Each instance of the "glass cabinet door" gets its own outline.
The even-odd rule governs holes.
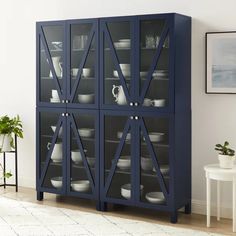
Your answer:
[[[169,161],[169,119],[165,117],[140,117],[139,136],[140,149],[139,152],[139,161],[138,159],[139,168],[138,172],[140,175],[138,181],[141,187],[142,185],[142,191],[140,195],[139,201],[152,204],[166,205],[168,201],[169,183],[170,166]]]
[[[104,143],[103,148],[102,165],[103,165],[102,169],[103,173],[102,182],[102,191],[104,198],[108,198],[117,199],[120,201],[129,201],[133,199],[133,187],[132,168],[133,164],[131,156],[131,145],[132,139],[131,130],[131,124],[129,116],[116,115],[105,115],[103,121],[104,125],[103,136],[102,138]]]
[[[101,58],[103,59],[102,63],[102,74],[101,78],[103,84],[101,93],[102,97],[102,104],[105,106],[129,106],[132,101],[133,94],[134,90],[134,76],[133,47],[133,37],[132,30],[134,25],[134,21],[130,20],[124,21],[102,21],[101,26],[102,33],[101,42],[102,43]]]
[[[168,23],[166,19],[152,19],[150,20],[141,20],[139,24],[140,30],[140,34],[139,38],[140,42],[139,49],[139,76],[138,80],[139,94],[140,102],[141,106],[146,107],[163,108],[168,107],[169,103],[169,79],[170,61],[169,52],[170,54],[169,45],[169,32]]]
[[[41,110],[38,114],[39,136],[38,140],[39,150],[39,158],[37,158],[38,162],[39,184],[40,187],[45,189],[50,192],[62,192],[65,185],[64,172],[65,153],[64,144],[65,119],[60,111],[55,111]]]
[[[78,107],[78,105],[83,106],[89,106],[97,104],[97,98],[98,72],[97,66],[98,60],[98,51],[97,46],[98,38],[97,40],[98,35],[97,28],[98,30],[97,21],[75,21],[70,23],[70,43],[69,47],[70,55],[70,60],[68,72],[68,76],[70,84],[69,86],[70,102]]]
[[[38,88],[38,96],[39,102],[45,103],[49,103],[58,104],[62,103],[65,98],[65,65],[64,50],[65,52],[64,37],[65,37],[64,30],[65,29],[64,24],[60,23],[56,24],[57,23],[48,25],[41,24],[37,24],[38,49],[38,63],[37,74],[39,83]]]
[[[85,194],[90,195],[95,194],[95,183],[98,161],[96,140],[98,140],[96,137],[98,134],[96,123],[97,117],[95,112],[76,112],[70,111],[68,118],[68,123],[69,127],[68,132],[70,138],[68,140],[69,147],[67,156],[69,157],[67,161],[68,165],[68,178],[69,182],[68,186],[69,192],[75,195],[81,195]]]

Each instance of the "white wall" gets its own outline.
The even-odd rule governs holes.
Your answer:
[[[151,0],[121,0],[117,1],[107,0],[41,0],[10,0],[1,2],[0,11],[0,107],[0,114],[19,114],[23,120],[25,139],[19,141],[19,169],[20,185],[34,187],[35,179],[35,22],[43,20],[72,19],[107,16],[145,14],[151,13],[176,12],[192,16],[192,115],[192,175],[193,179],[192,186],[195,211],[201,211],[205,200],[205,182],[203,168],[205,164],[217,162],[216,155],[213,149],[215,143],[222,142],[227,139],[236,148],[236,95],[208,95],[204,93],[205,79],[204,75],[205,69],[204,65],[205,61],[204,34],[208,31],[221,31],[236,30],[235,0],[229,0],[225,2],[218,0],[199,1],[193,0],[167,0],[163,1]],[[227,185],[223,190],[223,207],[231,207],[231,188]]]

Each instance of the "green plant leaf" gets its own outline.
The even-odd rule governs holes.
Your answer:
[[[11,176],[13,175],[9,172],[5,173],[4,172],[4,177],[7,178],[13,177]]]

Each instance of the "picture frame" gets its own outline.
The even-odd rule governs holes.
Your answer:
[[[208,94],[236,94],[236,31],[228,31],[226,32],[206,32],[205,38],[206,54],[206,70],[205,68],[206,73],[205,80],[206,80],[205,91]]]

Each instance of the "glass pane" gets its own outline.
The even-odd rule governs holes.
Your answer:
[[[58,78],[59,84],[61,91],[63,87],[63,79],[62,81],[63,73],[63,52],[62,54],[63,48],[63,26],[43,26],[43,31],[45,38],[46,44],[46,48],[42,41],[43,35],[41,35],[40,48],[41,49],[40,58],[40,101],[44,102],[59,103],[61,102],[58,93],[56,85],[55,77],[53,78],[52,68],[49,63],[48,56],[50,56],[52,63],[52,65],[55,71],[56,78]],[[49,54],[47,57],[47,50],[49,50]]]
[[[58,120],[61,114],[57,113],[41,112],[40,117],[41,122],[40,123],[40,150],[41,172],[42,175],[43,170],[47,167],[47,171],[43,183],[43,187],[61,189],[62,187],[62,171],[63,149],[63,139],[62,141],[63,134],[63,130],[62,125],[57,127]],[[56,140],[55,144],[52,144],[53,137],[57,128],[59,131],[57,137],[56,135]],[[46,164],[47,158],[51,150],[50,160],[48,166]]]
[[[71,125],[70,130],[70,134],[71,138],[70,147],[71,152],[70,158],[71,162],[71,191],[88,193],[92,193],[91,184],[91,178],[94,180],[95,176],[95,165],[96,161],[95,154],[95,118],[93,115],[89,115],[74,113],[74,117],[76,128],[76,130],[73,129]],[[85,161],[88,163],[88,169],[86,166]],[[83,160],[83,156],[86,158]],[[90,173],[93,175],[91,177]],[[80,144],[81,141],[81,146]]]
[[[127,99],[125,95],[124,90],[121,84],[121,77],[123,74],[124,81],[129,92],[131,89],[131,71],[132,67],[131,62],[131,45],[130,26],[130,22],[116,22],[114,23],[108,23],[107,25],[108,33],[111,39],[111,43],[109,40],[109,36],[104,35],[104,87],[104,103],[108,104],[127,105]],[[111,52],[113,47],[116,55]],[[121,70],[121,74],[118,73],[119,68]],[[116,66],[116,57],[118,61]]]
[[[85,24],[77,24],[71,25],[71,92],[73,92],[73,89],[76,89],[73,99],[73,103],[90,104],[94,104],[95,100],[95,79],[97,76],[95,73],[95,62],[96,58],[95,41],[95,34],[93,37],[92,41],[89,41],[89,37],[91,33],[92,27],[92,23]],[[82,71],[79,77],[78,73],[82,62]],[[86,48],[89,47],[89,51],[87,53]],[[83,64],[83,60],[84,56],[86,59]]]
[[[131,197],[131,150],[130,145],[131,139],[130,128],[126,136],[125,141],[120,153],[118,153],[119,157],[111,183],[108,190],[107,197],[117,198],[122,199],[130,199]],[[119,146],[121,137],[122,137],[124,128],[127,121],[127,117],[122,116],[116,117],[118,116],[106,116],[104,124],[105,124],[105,148],[104,152],[105,174],[105,185],[106,183],[112,167],[115,161],[115,155]]]
[[[163,33],[165,22],[165,20],[157,20],[149,20],[141,22],[140,41],[140,56],[141,54],[140,63],[140,92],[141,94],[149,79],[148,75],[152,65],[155,61],[155,57],[157,56],[158,47],[161,47],[161,52],[159,57],[155,65],[155,68],[151,75],[151,79],[149,84],[148,89],[145,94],[145,97],[143,102],[143,106],[147,106],[162,107],[168,106],[169,96],[168,98],[169,85],[168,81],[169,81],[169,37],[168,35],[165,39],[163,45],[159,45],[162,33]]]
[[[169,133],[168,118],[157,118],[145,117],[144,122],[150,141],[150,143],[145,139],[144,131],[140,128],[140,141],[141,145],[140,150],[140,174],[141,172],[140,181],[143,188],[143,196],[141,199],[141,201],[158,204],[165,204],[165,199],[160,186],[160,182],[157,176],[157,171],[154,162],[152,158],[152,152],[151,148],[153,148],[153,157],[156,163],[160,165],[160,171],[163,177],[164,182],[168,190],[169,180]]]

